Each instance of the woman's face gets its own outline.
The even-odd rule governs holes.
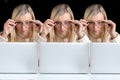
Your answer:
[[[103,20],[104,22],[104,17],[102,13],[98,13],[98,14],[91,17],[92,18],[88,20],[88,32],[89,36],[94,37],[92,38],[97,38],[101,37],[101,36],[104,31],[104,24]]]
[[[65,13],[61,15],[60,15],[56,21],[55,22],[55,32],[56,36],[60,38],[64,38],[67,37],[69,32],[71,28],[71,24],[70,23],[71,17],[69,13]]]
[[[16,32],[17,36],[22,37],[20,38],[25,38],[29,37],[29,35],[32,29],[32,24],[31,20],[32,22],[32,17],[30,13],[26,13],[26,14],[18,18],[17,16],[16,21]]]

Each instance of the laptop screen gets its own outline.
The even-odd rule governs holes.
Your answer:
[[[37,73],[38,69],[38,59],[37,44],[35,43],[20,43],[22,42],[18,43],[14,43],[10,42],[11,43],[0,43],[0,73]]]
[[[39,70],[40,68],[40,73],[88,73],[89,62],[88,60],[89,52],[88,48],[89,50],[88,44],[82,43],[41,43],[40,46],[39,50],[40,52],[40,56],[39,54],[40,59],[40,63],[39,63],[40,65]]]
[[[90,60],[91,64],[91,66],[90,70],[91,68],[91,73],[120,73],[120,44],[118,43],[92,43],[90,47],[91,53],[90,51],[91,55],[90,54],[91,58],[91,62]]]

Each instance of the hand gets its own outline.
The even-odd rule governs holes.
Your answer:
[[[47,19],[43,24],[43,28],[41,34],[41,36],[45,38],[48,34],[48,32],[49,34],[55,25],[54,21],[49,19]]]
[[[5,39],[11,32],[12,32],[16,25],[14,20],[10,19],[8,19],[4,24],[4,29],[2,35]]]
[[[80,21],[76,20],[73,21],[73,22],[75,25],[75,31],[78,37],[78,39],[80,39],[85,35],[85,31],[87,26],[88,25],[86,20],[81,19]]]
[[[37,33],[41,33],[43,28],[43,23],[39,20],[32,20],[33,24],[34,27],[35,25],[35,29]]]
[[[116,25],[113,21],[109,20],[107,20],[106,22],[105,20],[105,25],[107,29],[107,30],[111,36],[111,38],[113,38],[117,37],[116,30]]]

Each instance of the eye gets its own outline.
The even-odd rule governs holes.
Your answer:
[[[72,22],[68,21],[63,22],[66,24],[70,24]]]
[[[55,26],[61,26],[63,24],[61,22],[57,21],[55,22]]]
[[[98,21],[97,24],[102,25],[106,22],[103,21]]]
[[[25,21],[26,24],[32,24],[34,22],[32,21]]]
[[[57,21],[56,20],[55,24],[61,24],[61,22]]]
[[[22,26],[24,24],[22,22],[18,21],[14,23],[16,23],[16,26]]]
[[[22,24],[22,22],[18,21],[19,22],[14,22],[17,24]]]
[[[90,24],[94,24],[94,22],[92,21],[90,21],[86,23]]]
[[[28,21],[24,22],[28,25],[31,24],[30,21]]]

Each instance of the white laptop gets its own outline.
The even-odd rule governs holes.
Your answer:
[[[88,51],[89,47],[88,44],[82,43],[56,43],[52,42],[54,43],[41,43],[40,46],[39,51],[40,49],[40,56],[39,54],[40,60],[40,65],[39,70],[40,68],[40,73],[54,73],[52,74],[57,73],[71,73],[69,74],[74,73],[88,73],[89,71],[88,72],[89,64],[88,58],[89,54],[89,49]]]
[[[90,60],[91,64],[91,66],[90,70],[91,68],[91,73],[120,73],[120,43],[92,43],[90,47],[91,47],[91,56],[90,54],[91,58],[91,62]]]
[[[37,49],[38,47],[36,43],[20,43],[22,42],[18,43],[12,43],[14,42],[7,43],[1,42],[0,45],[0,73],[37,73],[38,71],[38,51]]]

